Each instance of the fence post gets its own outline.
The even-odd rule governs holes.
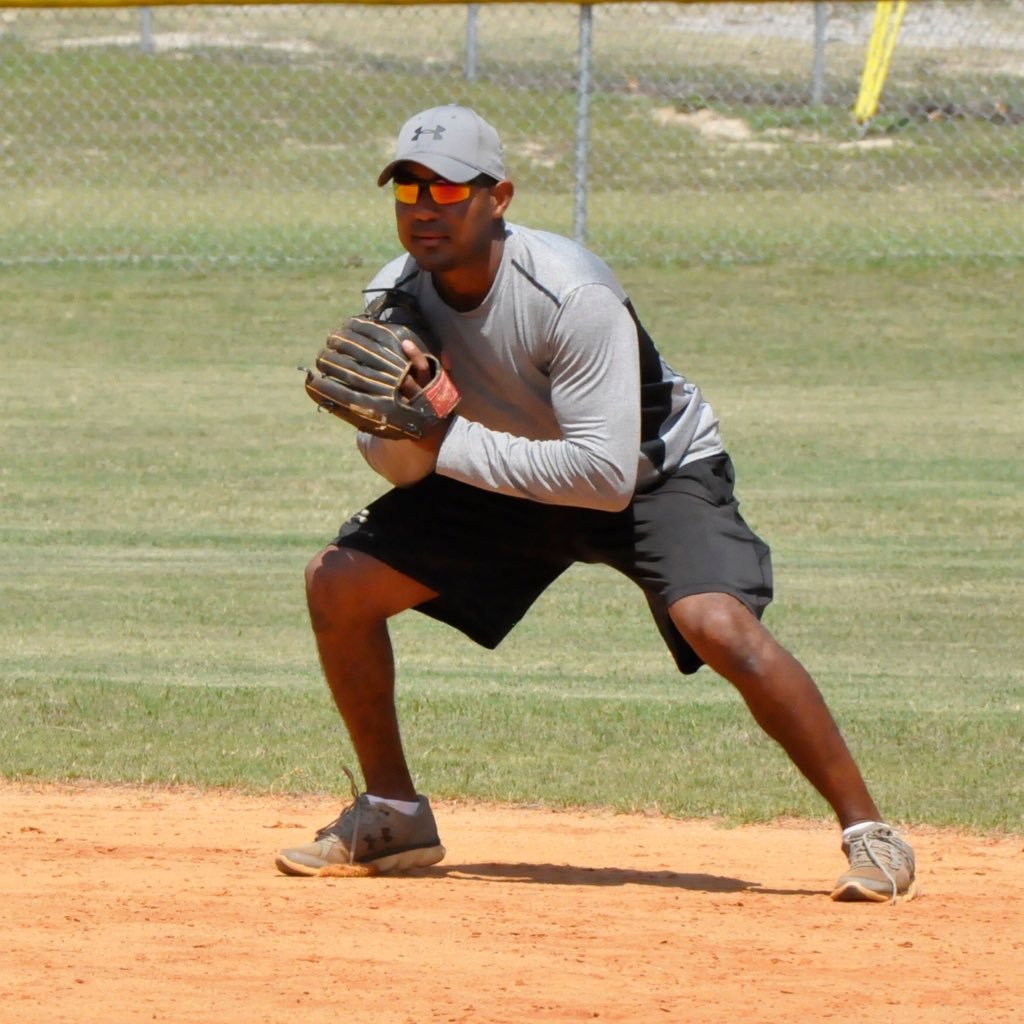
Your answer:
[[[577,104],[575,138],[575,170],[573,224],[573,238],[580,244],[586,244],[588,172],[590,76],[592,53],[592,33],[593,9],[591,5],[581,5],[579,11],[579,33],[577,79]]]
[[[471,83],[475,82],[477,77],[478,21],[478,11],[479,5],[470,3],[467,7],[466,36],[466,47],[464,71],[464,78]]]
[[[824,80],[826,35],[828,19],[828,5],[823,0],[819,0],[814,5],[814,55],[812,77],[811,102],[813,106],[821,106],[824,101]]]
[[[148,54],[153,53],[154,49],[154,44],[152,32],[152,9],[149,7],[139,7],[140,45],[141,52]]]

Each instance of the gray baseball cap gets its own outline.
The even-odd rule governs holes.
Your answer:
[[[471,109],[452,104],[425,110],[408,120],[399,133],[396,144],[394,158],[379,175],[377,182],[381,187],[390,180],[398,163],[410,161],[422,164],[449,181],[458,183],[467,182],[483,173],[499,181],[506,178],[501,141],[495,129]]]

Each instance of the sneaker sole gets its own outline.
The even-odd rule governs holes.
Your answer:
[[[413,868],[430,866],[439,862],[444,858],[446,851],[442,845],[402,851],[391,855],[386,855],[372,861],[361,862],[376,869],[376,873],[389,873]],[[319,875],[321,868],[330,866],[328,862],[315,867],[292,861],[282,852],[275,857],[275,864],[279,871],[286,875],[297,877],[315,877]]]
[[[373,866],[381,873],[387,873],[414,868],[431,866],[441,861],[447,853],[443,845],[439,845],[409,850],[364,862]]]
[[[840,902],[908,902],[920,895],[916,878],[905,891],[897,894],[894,899],[891,893],[884,893],[873,890],[854,880],[849,881],[838,887],[831,894],[831,899]]]

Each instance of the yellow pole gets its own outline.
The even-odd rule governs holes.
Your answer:
[[[858,124],[863,125],[876,114],[882,89],[886,79],[899,30],[908,0],[878,0],[872,32],[869,42],[866,60],[859,94],[853,111]]]

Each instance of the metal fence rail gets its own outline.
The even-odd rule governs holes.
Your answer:
[[[37,261],[171,261],[186,264],[375,261],[394,250],[388,202],[372,184],[400,123],[415,110],[446,100],[473,104],[501,130],[518,190],[513,218],[581,236],[613,262],[1024,258],[1024,1],[922,2],[907,5],[877,113],[862,125],[853,116],[877,8],[869,3],[637,3],[594,6],[511,4],[407,6],[313,5],[0,10],[0,265]]]

